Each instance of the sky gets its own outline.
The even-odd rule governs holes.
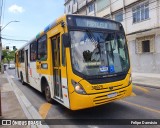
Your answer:
[[[56,19],[64,14],[64,0],[3,0],[3,4],[2,19],[2,23],[1,24],[2,28],[8,23],[11,21],[20,21],[18,22],[13,22],[9,24],[1,31],[2,37],[3,38],[20,40],[26,40],[28,41],[32,39],[48,25]],[[13,46],[16,46],[18,48],[22,47],[22,46],[28,42],[24,41],[19,41],[5,40],[3,39],[2,42],[3,47],[7,46],[11,46],[10,47],[11,50]],[[1,1],[2,3],[2,0],[0,0]]]

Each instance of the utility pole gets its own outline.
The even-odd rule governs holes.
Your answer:
[[[2,75],[4,72],[3,62],[2,57],[2,43],[1,30],[2,26],[0,24],[0,58],[1,70]]]
[[[1,25],[0,27],[0,62],[1,64],[1,60],[2,58],[1,59],[2,53],[2,49],[1,36]]]

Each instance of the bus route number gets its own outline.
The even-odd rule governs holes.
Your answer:
[[[94,85],[93,87],[92,85],[92,90],[99,90],[103,89],[103,85]]]
[[[41,65],[37,65],[37,69],[41,69]]]

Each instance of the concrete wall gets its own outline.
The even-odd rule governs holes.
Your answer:
[[[128,45],[130,53],[130,57],[131,61],[132,69],[133,72],[150,73],[160,73],[160,35],[156,35],[155,38],[155,52],[153,53],[147,53],[137,54],[135,50],[136,44],[136,40],[129,41]]]
[[[111,11],[113,12],[118,10],[122,8],[123,8],[123,0],[117,0],[119,1],[115,0],[111,0]]]
[[[103,17],[109,14],[110,14],[110,7],[108,7],[104,9],[99,12],[96,12],[96,16],[101,17]]]
[[[125,0],[125,6],[127,6],[135,2],[136,2],[141,0]]]

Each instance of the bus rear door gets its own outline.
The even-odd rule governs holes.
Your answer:
[[[26,82],[29,83],[29,78],[28,73],[29,75],[28,68],[29,68],[28,61],[28,50],[29,49],[25,50],[25,66],[26,78]]]

